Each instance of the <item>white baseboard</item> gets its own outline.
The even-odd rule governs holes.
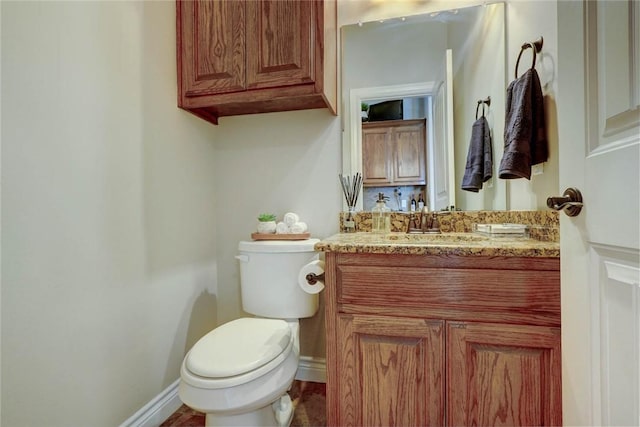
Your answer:
[[[326,360],[323,358],[316,358],[308,356],[301,356],[299,362],[298,368],[295,379],[303,381],[326,383]]]
[[[120,427],[157,427],[175,412],[182,404],[178,394],[179,378],[162,392],[120,425]],[[323,358],[317,358],[306,356],[301,356],[295,379],[302,381],[306,381],[326,383],[326,360]]]
[[[179,378],[162,392],[120,425],[120,427],[157,427],[174,413],[182,404],[178,394]]]

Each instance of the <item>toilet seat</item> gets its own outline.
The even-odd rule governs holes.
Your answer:
[[[193,385],[203,388],[223,388],[245,383],[265,374],[279,365],[291,352],[295,338],[290,326],[286,321],[279,319],[253,318],[240,318],[217,327],[198,341],[184,359],[182,368],[184,375],[184,379]]]

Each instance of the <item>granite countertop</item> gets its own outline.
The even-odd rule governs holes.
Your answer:
[[[411,234],[396,232],[385,234],[379,234],[368,232],[358,232],[354,233],[339,233],[322,240],[314,246],[315,250],[323,252],[357,253],[427,255],[491,256],[560,258],[559,242],[542,241],[534,239],[521,237],[490,237],[475,233]]]

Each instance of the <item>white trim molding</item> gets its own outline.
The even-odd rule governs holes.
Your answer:
[[[157,427],[179,409],[182,403],[178,395],[178,388],[180,379],[178,379],[148,403],[120,425],[120,427]]]
[[[182,403],[178,395],[178,388],[180,379],[178,379],[148,403],[120,425],[120,427],[157,427],[179,409]],[[307,356],[301,356],[295,380],[326,383],[326,359]]]
[[[295,379],[302,381],[306,381],[322,383],[326,383],[326,359],[322,358],[316,358],[308,356],[301,356],[299,362],[298,368]]]

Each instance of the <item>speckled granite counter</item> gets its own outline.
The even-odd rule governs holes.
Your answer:
[[[468,211],[438,212],[438,219],[442,233],[455,232],[472,232],[473,224],[484,223],[488,224],[515,223],[528,225],[531,237],[538,240],[559,241],[559,212],[550,210],[542,211]],[[410,215],[405,212],[391,212],[391,232],[406,232]],[[371,212],[356,212],[355,217],[356,231],[361,232],[371,231]],[[345,233],[344,220],[346,213],[340,213],[339,219],[340,231]]]
[[[315,246],[315,251],[329,252],[422,255],[492,256],[511,257],[529,257],[558,258],[560,254],[559,242],[543,241],[527,238],[488,237],[473,233],[447,233],[431,235],[427,234],[409,234],[397,232],[386,234],[377,234],[369,232],[357,232],[336,234],[319,242]]]

